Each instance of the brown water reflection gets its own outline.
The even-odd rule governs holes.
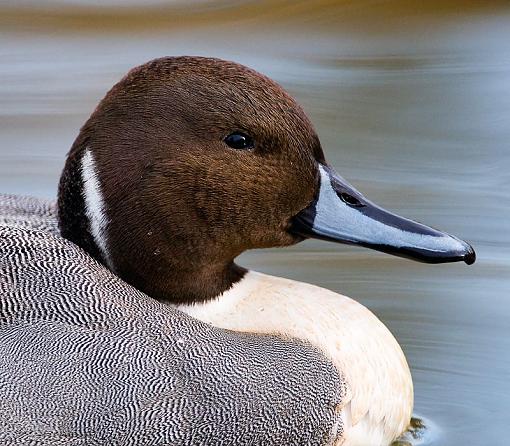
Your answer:
[[[0,1],[0,191],[53,197],[64,156],[81,125],[105,91],[129,68],[157,56],[176,54],[201,54],[233,59],[256,68],[281,82],[304,106],[315,123],[330,162],[355,185],[380,205],[468,239],[477,249],[479,261],[470,268],[462,264],[435,266],[418,264],[377,253],[310,240],[290,249],[246,253],[240,262],[257,270],[319,284],[357,298],[380,316],[399,339],[412,367],[416,390],[416,412],[438,425],[434,445],[508,445],[507,429],[510,424],[510,152],[510,10],[508,2],[440,1],[426,2],[385,1],[255,2],[165,2],[132,0],[119,7],[120,1],[97,2],[92,0],[44,1]]]

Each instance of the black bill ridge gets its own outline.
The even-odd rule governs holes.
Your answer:
[[[315,238],[337,242],[362,246],[395,255],[427,263],[440,263],[462,261],[469,265],[475,262],[476,256],[471,245],[453,236],[387,211],[368,200],[352,186],[328,166],[319,165],[320,177],[320,186],[317,196],[311,204],[294,217],[290,231],[295,234],[308,238]]]

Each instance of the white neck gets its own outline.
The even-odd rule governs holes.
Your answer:
[[[346,432],[344,445],[387,444],[394,439],[406,428],[411,416],[413,397],[412,381],[406,360],[399,345],[385,326],[366,308],[348,297],[311,285],[249,271],[241,281],[217,298],[204,304],[185,305],[177,306],[180,310],[198,319],[218,327],[238,331],[261,333],[274,333],[306,340],[322,350],[334,363],[346,380],[350,390],[344,399],[343,415]]]

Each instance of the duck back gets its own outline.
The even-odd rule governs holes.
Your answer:
[[[33,197],[4,194],[0,194],[0,224],[45,231],[55,235],[59,235],[57,216],[56,202]]]
[[[342,433],[341,419],[337,410],[345,391],[343,383],[332,363],[319,351],[305,342],[273,335],[256,335],[219,329],[198,321],[133,289],[73,244],[52,233],[14,225],[0,224],[0,389],[0,444],[84,445],[109,444],[170,444],[174,445],[207,444],[221,445],[332,444]]]

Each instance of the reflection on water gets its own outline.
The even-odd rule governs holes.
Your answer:
[[[437,440],[438,428],[431,420],[413,417],[411,419],[410,425],[404,434],[396,440],[392,442],[390,446],[417,446],[430,445]]]
[[[236,60],[256,68],[281,82],[304,106],[315,123],[330,162],[357,187],[381,205],[469,240],[477,248],[478,262],[470,268],[463,264],[435,266],[418,264],[373,252],[310,240],[290,249],[249,252],[239,262],[261,271],[315,283],[359,299],[385,321],[403,346],[413,370],[416,392],[416,412],[437,424],[440,434],[432,443],[444,445],[475,444],[508,445],[507,428],[510,424],[510,303],[508,293],[510,286],[510,8],[504,9],[505,2],[448,1],[416,2],[393,1],[245,2],[171,2],[134,0],[99,2],[91,0],[43,1],[0,1],[0,191],[54,197],[57,180],[66,152],[82,124],[106,90],[129,68],[159,55],[202,54]]]

